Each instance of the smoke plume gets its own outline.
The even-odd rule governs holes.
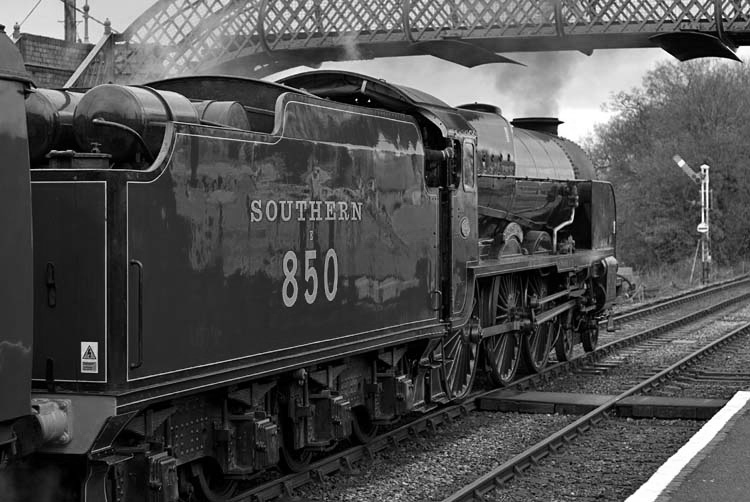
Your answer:
[[[516,112],[517,116],[557,116],[560,110],[560,101],[561,92],[569,81],[574,77],[576,67],[581,60],[580,55],[574,52],[539,52],[512,56],[517,60],[521,61],[527,66],[509,65],[496,65],[495,85],[499,93],[513,100],[513,107]]]

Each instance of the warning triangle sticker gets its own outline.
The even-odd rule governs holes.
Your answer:
[[[97,359],[91,346],[89,345],[86,350],[82,357],[82,359],[87,360],[85,359],[91,360],[95,360]]]

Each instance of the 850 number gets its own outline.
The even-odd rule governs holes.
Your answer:
[[[284,278],[282,286],[282,299],[286,307],[292,307],[296,304],[299,294],[299,286],[296,276],[299,266],[299,261],[296,252],[291,250],[284,255],[282,263]],[[304,271],[303,276],[306,286],[303,296],[307,304],[312,304],[316,301],[319,291],[319,285],[318,272],[315,267],[315,261],[317,257],[317,250],[304,250]],[[329,249],[326,253],[323,263],[322,288],[326,298],[330,302],[336,297],[338,284],[338,258],[334,249]],[[332,275],[332,281],[328,281]]]

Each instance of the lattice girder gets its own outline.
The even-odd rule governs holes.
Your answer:
[[[115,53],[88,58],[91,70],[80,71],[76,85],[92,85],[105,74],[117,81],[142,81],[187,73],[228,70],[230,63],[241,63],[241,73],[246,75],[261,74],[306,62],[313,64],[330,59],[357,59],[385,56],[419,54],[417,42],[462,41],[496,52],[571,49],[589,51],[597,48],[640,47],[654,46],[651,36],[688,30],[720,34],[729,44],[742,45],[750,42],[750,0],[355,0],[159,0],[142,14],[126,31],[101,48]]]

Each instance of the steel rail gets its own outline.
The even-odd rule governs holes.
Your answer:
[[[485,500],[485,495],[499,486],[539,464],[540,460],[561,449],[568,443],[589,430],[603,419],[606,413],[615,407],[618,402],[636,393],[648,388],[656,387],[669,378],[697,362],[720,346],[742,335],[750,334],[750,323],[747,323],[685,357],[667,368],[616,396],[546,439],[540,442],[484,475],[443,500],[443,502],[459,502],[479,500]]]
[[[614,319],[619,320],[624,317],[628,320],[635,318],[641,313],[647,314],[651,312],[658,311],[663,307],[669,308],[676,305],[702,297],[714,292],[724,290],[750,282],[750,275],[745,274],[700,288],[684,292],[668,297],[654,300],[625,309],[615,314]],[[607,324],[604,320],[600,325]]]
[[[714,304],[680,318],[665,322],[652,328],[647,328],[641,331],[620,339],[612,341],[567,363],[559,363],[549,366],[541,373],[523,378],[510,384],[507,388],[514,388],[520,390],[529,388],[539,382],[545,382],[584,366],[598,361],[626,347],[634,345],[640,342],[704,317],[708,316],[718,311],[745,300],[750,299],[750,290],[744,293]],[[663,309],[655,309],[659,311]]]
[[[246,490],[230,498],[227,502],[263,502],[282,497],[293,497],[295,489],[312,482],[321,480],[326,476],[341,470],[352,470],[353,464],[364,459],[371,459],[378,452],[395,445],[413,436],[426,431],[433,431],[440,425],[467,414],[477,408],[476,400],[498,390],[492,389],[469,394],[464,401],[424,415],[409,423],[382,434],[366,445],[357,445],[314,462],[303,472],[290,474]],[[526,376],[515,381],[503,388],[522,390],[574,371],[583,366],[594,363],[621,349],[703,317],[744,300],[750,298],[750,290],[743,294],[715,304],[681,318],[661,324],[607,344],[567,362],[561,362],[549,366],[539,373]],[[721,285],[696,291],[665,302],[647,306],[645,310],[641,309],[620,314],[618,319],[624,319],[629,316],[640,317],[648,313],[663,310],[668,305],[676,306],[746,282],[750,282],[750,278],[746,277],[738,281],[728,281]]]

